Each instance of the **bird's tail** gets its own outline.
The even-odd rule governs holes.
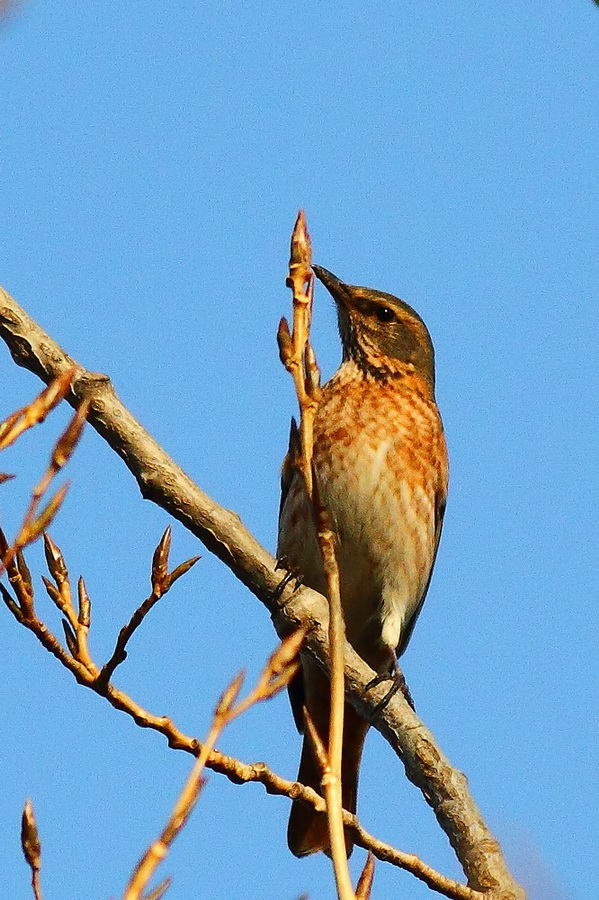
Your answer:
[[[327,819],[326,814],[317,812],[307,804],[295,799],[292,804],[288,828],[288,845],[294,855],[301,857],[321,851],[330,856],[330,845]],[[342,802],[344,809],[353,814],[356,810],[358,778],[364,740],[369,726],[352,707],[346,704],[344,716],[344,731],[342,765]],[[322,772],[313,752],[309,736],[305,733],[297,781],[312,788],[318,793],[322,793],[321,786]],[[325,717],[315,717],[315,723],[322,741],[326,746],[328,742],[328,709]],[[345,837],[347,856],[351,854],[353,847],[353,842],[346,828]]]

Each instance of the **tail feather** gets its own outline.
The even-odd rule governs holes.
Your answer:
[[[321,851],[330,856],[330,844],[327,819],[326,814],[316,812],[311,806],[298,800],[293,800],[288,827],[288,847],[294,855],[301,857]],[[345,709],[342,766],[342,801],[344,809],[353,814],[356,810],[359,769],[364,741],[368,727],[367,723],[359,716],[351,706],[346,705]],[[305,734],[297,781],[322,794],[321,783],[322,773],[313,752],[309,737]],[[353,849],[353,842],[346,828],[345,835],[346,850],[348,858]],[[318,729],[325,744],[328,739],[328,734],[321,721]]]

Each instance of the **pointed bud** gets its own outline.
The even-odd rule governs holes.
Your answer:
[[[361,874],[356,889],[356,900],[369,900],[371,893],[373,883],[375,867],[375,859],[373,853],[369,851]]]
[[[21,842],[23,853],[28,864],[33,871],[39,871],[41,864],[41,845],[33,808],[32,802],[28,799],[25,804],[22,816],[21,825]]]
[[[67,482],[60,488],[27,530],[22,541],[22,545],[30,543],[46,530],[55,517],[63,502],[71,484]]]
[[[215,716],[219,717],[227,715],[234,704],[238,697],[245,678],[245,672],[243,669],[233,680],[225,690],[219,700],[215,710]]]
[[[70,625],[66,619],[62,619],[62,625],[66,642],[69,650],[73,658],[77,659],[79,651],[77,639]]]
[[[201,557],[199,555],[183,562],[176,567],[168,576],[166,589],[169,589],[175,582],[177,580],[189,571]]]
[[[282,363],[285,367],[287,367],[293,355],[293,345],[288,323],[285,317],[282,317],[280,321],[277,333],[277,340],[279,351],[279,356]]]
[[[160,595],[164,592],[164,587],[168,574],[168,562],[171,544],[172,527],[169,525],[163,534],[154,552],[152,560],[151,583],[154,592]]]
[[[78,622],[82,627],[89,628],[90,624],[91,607],[91,603],[83,577],[78,578]]]

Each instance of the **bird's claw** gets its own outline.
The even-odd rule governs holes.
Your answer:
[[[303,585],[303,575],[298,569],[289,566],[288,561],[285,557],[281,557],[276,561],[275,571],[281,569],[287,569],[282,579],[273,592],[272,600],[278,601],[284,591],[291,581],[295,580],[295,584],[294,591],[296,591]]]
[[[375,716],[382,712],[387,706],[396,693],[400,690],[411,709],[415,711],[415,707],[413,699],[402,672],[395,661],[392,667],[392,671],[385,673],[380,673],[366,685],[366,692],[387,681],[391,681],[392,683],[388,691],[374,709],[373,712]]]

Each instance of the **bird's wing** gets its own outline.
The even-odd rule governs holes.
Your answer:
[[[280,522],[282,510],[289,492],[290,487],[296,472],[296,461],[301,453],[301,446],[299,430],[295,418],[291,417],[288,451],[283,462],[281,470],[281,494],[279,510],[279,522]]]
[[[398,658],[402,655],[408,644],[425,600],[428,591],[436,558],[440,540],[446,504],[446,489],[440,487],[435,494],[435,538],[431,564],[428,578],[425,586],[416,608],[406,628],[401,635],[401,639],[396,650],[396,654]]]
[[[279,510],[279,527],[280,527],[282,512],[294,478],[298,476],[296,462],[301,452],[301,447],[299,431],[296,420],[292,417],[290,425],[289,444],[288,451],[282,465],[281,474],[281,496]],[[301,734],[304,730],[303,709],[305,699],[305,694],[302,669],[300,668],[288,685],[288,692],[295,723]],[[289,561],[281,558],[280,562],[285,566],[289,566]],[[281,536],[279,533],[279,545],[277,555],[281,550]]]

